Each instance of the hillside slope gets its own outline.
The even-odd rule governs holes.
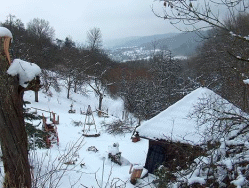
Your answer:
[[[108,124],[122,119],[123,107],[123,101],[120,99],[114,100],[107,96],[103,100],[103,106],[105,110],[108,108],[109,117],[98,117],[97,113],[95,110],[98,105],[98,99],[92,91],[88,88],[87,96],[79,93],[71,93],[71,99],[66,99],[66,89],[62,88],[62,92],[58,93],[52,90],[52,94],[47,95],[41,91],[39,93],[39,102],[34,102],[34,92],[28,91],[24,94],[24,99],[32,103],[26,106],[33,111],[37,108],[37,113],[43,115],[49,119],[49,115],[48,111],[52,111],[59,115],[59,125],[57,126],[59,138],[59,145],[53,144],[53,147],[49,149],[37,149],[30,152],[31,165],[35,167],[33,171],[36,185],[36,187],[59,187],[63,188],[68,187],[82,187],[82,185],[89,187],[98,187],[102,184],[108,187],[114,182],[110,181],[118,181],[117,184],[125,184],[128,188],[133,186],[129,181],[130,176],[129,173],[130,164],[135,163],[144,164],[148,147],[148,141],[146,140],[136,143],[131,142],[131,136],[132,132],[116,135],[107,133]],[[86,112],[88,105],[90,105],[93,111],[93,115],[98,133],[100,133],[100,137],[82,137],[83,129],[86,119],[86,115],[80,114],[80,110]],[[113,146],[113,143],[119,143],[119,149],[124,163],[121,166],[112,162],[108,157],[109,146]],[[131,115],[128,122],[133,122],[130,128],[131,132],[136,124],[134,119]],[[32,123],[42,128],[41,120],[33,120]],[[72,104],[77,113],[67,113]],[[86,129],[90,128],[90,131],[95,131],[94,125],[86,125]],[[89,150],[89,148],[96,148],[98,151]],[[76,126],[77,122],[79,126]]]

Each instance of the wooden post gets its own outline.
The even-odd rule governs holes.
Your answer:
[[[42,114],[43,126],[42,124],[43,128],[44,130],[46,126],[46,117],[45,119],[43,112]]]
[[[1,49],[0,58],[0,111],[0,138],[3,157],[2,157],[5,175],[5,179],[3,185],[5,188],[18,187],[22,187],[31,188],[31,180],[30,167],[28,157],[28,145],[27,134],[25,129],[25,125],[23,113],[23,94],[20,90],[18,78],[16,76],[14,77],[7,74],[7,70],[10,65],[10,58],[9,54],[8,49],[10,43],[10,39],[5,38],[3,41],[2,37],[0,41],[2,46],[2,44],[4,42],[4,53]]]
[[[9,48],[11,40],[11,38],[6,36],[2,37],[0,37],[1,45],[3,45],[1,50],[5,56],[6,60],[7,60],[9,65],[11,65],[11,61],[9,52]]]
[[[53,116],[53,123],[56,124],[55,113],[52,112]]]
[[[129,174],[131,174],[130,182],[134,185],[136,184],[137,178],[138,180],[141,176],[143,169],[143,167],[136,165],[131,164],[129,172]]]

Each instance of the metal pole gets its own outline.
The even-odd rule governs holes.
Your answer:
[[[104,173],[104,163],[106,158],[105,157],[101,158],[103,159],[103,163],[102,174],[101,187],[102,188],[103,187],[103,183]]]

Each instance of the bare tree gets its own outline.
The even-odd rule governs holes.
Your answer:
[[[93,85],[90,81],[89,86],[94,90],[95,94],[99,97],[99,103],[98,110],[101,111],[102,109],[102,103],[107,87],[107,85],[103,84],[99,78],[94,78],[93,81]]]
[[[88,30],[87,36],[87,40],[88,46],[91,51],[98,50],[99,50],[102,45],[102,36],[100,28],[96,28],[96,27],[94,28],[89,31]]]
[[[160,18],[167,20],[178,29],[182,31],[199,31],[205,29],[215,28],[220,29],[227,32],[232,36],[238,39],[243,41],[247,41],[248,39],[240,33],[232,28],[227,24],[227,20],[235,22],[237,14],[247,13],[249,6],[249,2],[245,0],[215,0],[217,1],[209,0],[203,0],[198,1],[190,0],[158,0],[163,2],[164,9],[163,13],[159,13],[154,9],[152,9],[155,15]]]
[[[67,89],[67,97],[69,100],[70,94],[70,92],[73,88],[75,93],[77,92],[77,88],[83,84],[86,79],[86,73],[85,73],[88,69],[92,68],[93,65],[89,65],[88,55],[85,54],[88,53],[81,49],[75,47],[75,43],[68,37],[67,36],[61,49],[61,50],[62,59],[61,64],[58,69],[58,70],[60,74],[63,78],[65,82],[65,86]]]
[[[51,87],[55,89],[55,91],[60,92],[60,89],[59,84],[57,78],[58,80],[58,75],[55,74],[57,73],[50,71],[46,70],[42,70],[42,78],[41,76],[42,82],[42,88],[43,88],[45,93],[49,93],[49,91]]]
[[[227,13],[229,18],[234,19],[236,15],[240,12],[246,12],[249,6],[249,2],[244,0],[215,0],[217,1],[209,0],[204,1],[182,0],[158,0],[164,2],[164,10],[163,14],[158,13],[153,9],[154,14],[159,17],[171,21],[169,22],[181,30],[184,26],[184,31],[187,25],[190,32],[191,31],[197,31],[201,29],[205,29],[214,27],[230,31],[230,28],[226,25],[224,17],[225,15],[224,13]],[[203,25],[203,21],[207,25]]]
[[[39,38],[39,39],[44,38],[53,39],[54,37],[54,32],[55,32],[53,28],[53,27],[50,26],[49,22],[43,19],[35,18],[34,19],[30,21],[27,25],[27,30],[32,34],[33,34]]]

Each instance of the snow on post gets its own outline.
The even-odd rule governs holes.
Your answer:
[[[7,71],[8,74],[12,76],[14,76],[18,75],[19,77],[19,85],[20,85],[25,88],[28,86],[28,82],[32,81],[33,79],[41,73],[41,70],[39,66],[34,63],[27,62],[19,59],[14,59],[12,63]]]
[[[9,37],[13,39],[12,32],[11,34],[10,30],[8,30],[8,29],[4,27],[0,27],[0,37]]]

